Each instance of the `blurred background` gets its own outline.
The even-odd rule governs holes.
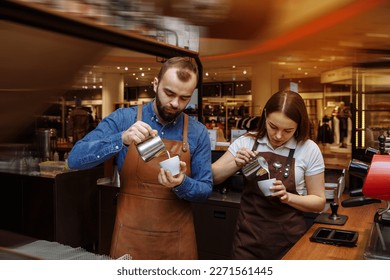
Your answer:
[[[188,112],[211,128],[220,127],[223,141],[231,141],[230,129],[235,128],[240,117],[257,117],[270,95],[280,89],[289,87],[297,91],[304,97],[313,126],[312,139],[317,140],[317,132],[325,116],[331,117],[340,104],[348,109],[354,97],[354,66],[363,63],[388,63],[390,56],[390,0],[330,0],[326,1],[298,0],[164,0],[77,0],[5,0],[0,8],[1,17],[0,26],[2,41],[0,48],[0,144],[33,143],[42,128],[54,138],[56,147],[64,146],[60,158],[70,149],[73,140],[68,120],[78,101],[90,117],[89,129],[93,129],[101,119],[117,108],[135,105],[154,98],[151,83],[164,59],[174,54],[191,56],[201,63],[202,84],[199,96],[195,95]],[[368,121],[380,118],[383,123],[372,123],[372,127],[386,130],[390,121],[386,114],[380,113]],[[382,95],[380,99],[370,101],[381,103],[380,112],[388,110],[387,97]]]

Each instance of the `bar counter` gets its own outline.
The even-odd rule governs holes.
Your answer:
[[[368,243],[373,223],[374,215],[378,208],[385,208],[386,206],[384,202],[365,205],[362,206],[343,208],[341,202],[337,213],[340,215],[345,215],[349,217],[343,226],[338,225],[322,224],[314,223],[313,225],[306,233],[283,258],[283,260],[360,260],[364,259],[364,252]],[[348,230],[357,231],[359,235],[357,242],[356,247],[345,247],[318,243],[310,241],[310,238],[318,227],[325,227],[343,230]],[[339,201],[349,198],[349,194],[344,194]]]

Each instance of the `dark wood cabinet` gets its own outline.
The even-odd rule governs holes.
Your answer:
[[[0,191],[0,229],[6,230],[25,235],[33,238],[56,242],[73,247],[82,247],[90,251],[95,251],[98,239],[98,193],[96,181],[103,176],[103,167],[99,167],[88,170],[75,171],[59,174],[54,177],[32,176],[24,174],[0,172],[0,177],[2,184]]]
[[[239,210],[239,203],[230,202],[226,202],[219,200],[214,200],[210,199],[204,203],[193,203],[193,209],[199,259],[230,259],[231,251],[237,218]]]
[[[99,196],[99,207],[98,240],[98,253],[100,254],[109,255],[110,251],[111,242],[116,213],[117,202],[117,198],[119,193],[119,188],[118,184],[107,181],[98,182]]]

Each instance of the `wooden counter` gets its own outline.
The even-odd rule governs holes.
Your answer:
[[[340,201],[340,206],[338,210],[338,215],[347,215],[348,219],[343,226],[320,224],[315,223],[306,233],[283,258],[285,260],[348,260],[363,259],[364,253],[370,234],[373,222],[374,215],[377,209],[381,207],[385,207],[385,203],[377,203],[354,207],[343,208]],[[337,246],[312,242],[309,239],[318,227],[326,227],[344,230],[350,230],[357,231],[359,235],[356,247],[351,248],[347,247]],[[349,197],[348,195],[344,195],[341,200],[341,201]]]

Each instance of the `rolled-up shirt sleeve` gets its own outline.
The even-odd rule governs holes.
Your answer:
[[[118,123],[124,123],[117,120],[122,118],[120,110],[117,110],[102,120],[96,128],[85,136],[84,138],[75,143],[68,157],[68,166],[72,169],[79,169],[79,170],[92,168],[104,162],[121,151],[126,150],[127,152],[127,147],[123,145],[122,134],[126,128],[126,126],[120,127],[117,126]]]

